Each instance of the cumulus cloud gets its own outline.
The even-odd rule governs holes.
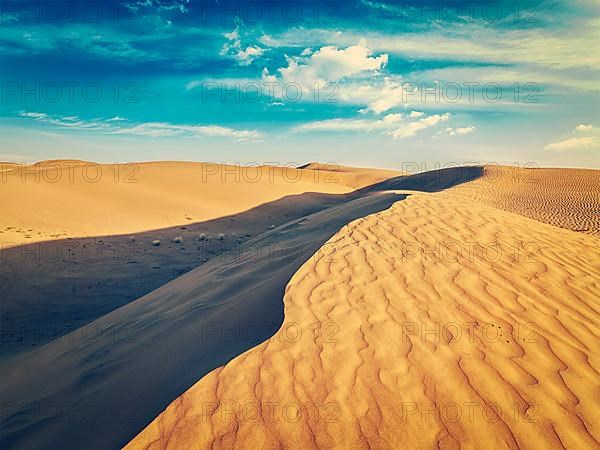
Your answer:
[[[105,119],[82,120],[76,116],[53,116],[43,113],[22,111],[18,114],[23,118],[28,118],[60,127],[88,131],[97,131],[109,134],[131,135],[144,136],[156,138],[178,136],[198,136],[232,138],[238,141],[255,141],[263,138],[264,134],[256,130],[242,130],[216,125],[182,125],[165,122],[150,122],[134,124],[118,124],[128,120],[120,117]]]
[[[410,89],[405,89],[406,85],[400,78],[387,76],[380,80],[376,80],[367,83],[363,82],[348,84],[340,87],[340,92],[339,96],[341,101],[354,104],[367,105],[363,111],[370,111],[379,114],[400,106],[407,106],[410,95],[415,93]],[[414,117],[418,117],[419,112],[416,112]]]
[[[388,63],[388,55],[371,56],[371,51],[366,45],[365,41],[360,41],[358,45],[350,46],[346,48],[340,48],[333,46],[322,47],[313,53],[309,53],[311,49],[305,49],[301,57],[287,57],[287,67],[278,68],[279,76],[271,75],[266,71],[264,77],[271,81],[278,81],[278,77],[287,83],[296,83],[304,87],[309,87],[317,83],[323,83],[334,82],[366,72],[373,72],[381,69]]]

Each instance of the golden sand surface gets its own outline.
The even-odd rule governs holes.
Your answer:
[[[484,178],[439,193],[415,193],[384,211],[351,222],[330,239],[290,280],[284,297],[285,319],[279,331],[270,339],[206,375],[182,395],[125,447],[129,449],[284,448],[598,448],[600,444],[600,320],[600,247],[589,202],[593,202],[598,172],[549,170],[538,173],[538,187],[532,190]],[[574,202],[572,214],[567,206],[574,173],[575,189],[590,195]],[[587,235],[547,224],[522,215],[573,228],[587,227]],[[550,198],[564,190],[565,200]]]
[[[531,168],[499,166],[486,166],[480,178],[451,189],[458,195],[473,199],[487,205],[526,216],[545,223],[572,230],[600,236],[600,170],[551,168]]]

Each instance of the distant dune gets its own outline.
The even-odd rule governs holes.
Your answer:
[[[485,170],[481,178],[438,193],[415,193],[386,210],[353,222],[341,230],[293,276],[285,291],[285,323],[272,338],[210,373],[179,398],[128,445],[129,449],[288,448],[598,448],[600,439],[600,414],[598,407],[600,337],[600,242],[596,237],[566,230],[506,211],[513,210],[570,227],[588,223],[587,234],[597,234],[597,222],[589,220],[597,207],[599,171],[542,170],[539,184],[523,189],[502,178],[494,184]],[[417,178],[407,177],[382,184],[416,188]],[[435,192],[434,177],[449,175],[429,172],[418,181]],[[567,201],[552,199],[562,191],[567,198],[577,198],[572,212]],[[520,194],[528,208],[519,206]]]
[[[42,160],[37,162],[32,165],[38,167],[47,166],[45,167],[53,166],[60,167],[65,169],[70,166],[76,167],[97,164],[92,162],[78,159],[53,159],[49,160]]]
[[[318,171],[331,172],[342,175],[345,184],[357,189],[383,181],[387,179],[404,175],[399,171],[381,169],[352,167],[334,164],[313,163],[309,163],[298,168],[300,169]]]
[[[516,213],[563,228],[600,236],[600,170],[541,168],[529,169],[500,166],[488,166],[477,180],[452,190],[460,197],[467,197],[487,205]]]
[[[252,167],[205,163],[177,162],[156,162],[115,165],[91,163],[77,160],[51,160],[25,166],[21,165],[5,166],[0,185],[0,194],[3,200],[0,222],[0,245],[7,246],[65,238],[99,236],[133,233],[203,221],[238,213],[288,195],[310,192],[334,193],[338,194],[381,181],[384,177],[376,170],[370,169],[363,173],[360,169],[350,173],[331,170],[301,170],[296,168],[264,166]]]

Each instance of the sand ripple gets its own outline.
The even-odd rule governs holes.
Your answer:
[[[540,189],[526,192],[510,184],[499,189],[486,179],[445,192],[414,194],[387,210],[349,223],[294,275],[285,290],[285,323],[276,335],[204,377],[163,412],[126,448],[529,448],[598,448],[600,439],[600,337],[600,241],[593,235],[599,219],[591,214],[582,218],[576,206],[572,215],[556,213],[571,201],[559,180],[552,181],[540,172]],[[586,176],[578,180],[581,191],[589,194],[578,203],[597,202],[597,184]],[[573,229],[586,229],[589,234],[574,233],[505,211],[513,211]],[[459,191],[484,203],[494,203],[500,210],[457,195]],[[525,198],[522,206],[510,198],[516,191]]]

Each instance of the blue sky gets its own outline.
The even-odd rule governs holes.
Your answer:
[[[28,162],[56,158],[77,158],[102,162],[153,160],[180,160],[298,164],[313,161],[398,168],[415,161],[429,168],[450,163],[533,163],[542,166],[600,167],[600,6],[596,0],[558,1],[450,1],[218,1],[212,0],[50,1],[0,1],[0,69],[3,96],[0,104],[1,160]]]

